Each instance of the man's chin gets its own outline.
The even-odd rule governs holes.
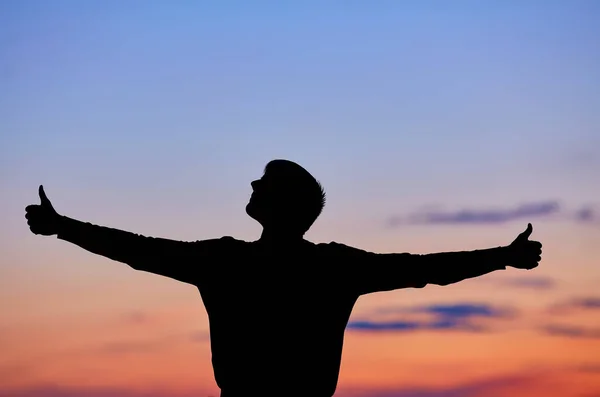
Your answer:
[[[246,206],[246,213],[253,219],[262,225],[263,225],[263,221],[262,220],[264,219],[262,215],[264,215],[263,211],[258,207],[257,208],[256,203],[249,202]]]
[[[255,216],[255,208],[253,204],[253,203],[250,202],[246,205],[245,210],[247,214],[248,215],[254,219],[256,219]]]

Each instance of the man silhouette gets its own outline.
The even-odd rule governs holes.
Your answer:
[[[527,239],[532,232],[531,224],[508,246],[473,251],[438,253],[423,255],[404,253],[377,254],[334,242],[315,244],[304,239],[304,235],[320,214],[325,203],[325,192],[313,176],[295,162],[273,159],[265,168],[264,175],[251,183],[253,193],[246,207],[247,214],[260,223],[264,229],[259,240],[248,242],[229,237],[189,242],[149,237],[80,221],[58,214],[40,185],[39,194],[42,204],[26,206],[27,223],[34,234],[53,235],[96,254],[127,264],[134,269],[155,273],[197,286],[208,313],[214,375],[222,397],[255,396],[333,396],[337,384],[345,329],[354,304],[361,295],[404,288],[423,288],[428,284],[447,285],[511,266],[521,269],[534,269],[541,259],[541,243]]]

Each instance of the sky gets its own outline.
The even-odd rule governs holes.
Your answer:
[[[336,241],[371,251],[421,253],[469,250],[507,245],[532,222],[534,239],[544,243],[541,266],[529,272],[512,268],[450,285],[392,291],[360,297],[346,331],[341,372],[336,397],[504,397],[508,396],[589,397],[600,395],[600,28],[600,3],[593,1],[352,1],[254,2],[6,0],[0,3],[0,192],[0,397],[182,397],[219,395],[211,368],[207,317],[196,287],[130,268],[54,238],[34,235],[27,228],[24,207],[39,203],[38,186],[43,185],[57,212],[80,220],[151,236],[191,241],[230,235],[248,241],[258,239],[261,227],[244,213],[253,180],[260,177],[265,163],[277,157],[299,162],[325,186],[328,205],[305,238],[315,242]]]

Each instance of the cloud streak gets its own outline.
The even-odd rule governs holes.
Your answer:
[[[399,227],[409,225],[490,225],[503,224],[518,220],[529,221],[536,219],[566,218],[581,223],[594,223],[600,221],[598,214],[591,206],[582,207],[573,212],[563,210],[557,200],[546,200],[548,201],[531,202],[505,208],[489,208],[485,209],[465,208],[453,211],[425,210],[419,211],[402,216],[391,216],[387,221],[387,227]]]
[[[600,297],[585,297],[581,298],[575,299],[571,302],[571,305],[579,308],[586,309],[600,310]]]
[[[206,392],[202,393],[195,392],[185,393],[171,393],[167,391],[153,392],[149,392],[130,390],[124,388],[102,387],[69,387],[57,385],[42,385],[34,387],[9,390],[0,390],[0,397],[181,397],[208,396],[215,395]]]
[[[470,332],[480,332],[490,330],[474,320],[489,319],[502,319],[514,317],[516,311],[512,309],[494,307],[488,304],[474,303],[458,303],[456,304],[438,304],[408,308],[388,308],[378,311],[377,314],[398,314],[406,318],[392,320],[364,319],[349,322],[347,329],[356,331],[377,332],[385,331],[406,332],[428,330],[454,330]],[[416,315],[421,317],[416,319],[410,318]],[[423,315],[428,318],[423,319]]]
[[[573,313],[581,312],[600,311],[600,296],[578,296],[552,305],[548,308],[547,313],[556,316],[566,316]],[[563,324],[551,323],[540,328],[540,332],[547,335],[570,338],[581,339],[600,339],[600,328],[596,327],[587,327],[570,324]]]
[[[519,375],[512,375],[484,378],[445,387],[417,387],[413,386],[401,387],[394,389],[366,391],[362,393],[353,394],[354,397],[480,397],[492,395],[505,397],[512,396],[516,390],[527,393],[526,392],[533,389],[543,383],[543,379],[537,376],[530,374],[523,374]],[[344,395],[340,392],[340,396]]]
[[[209,335],[208,331],[195,331],[165,335],[148,340],[123,340],[107,343],[98,347],[92,351],[103,354],[137,354],[150,353],[157,350],[166,349],[180,343],[204,343],[209,341]]]
[[[548,308],[548,314],[566,314],[577,311],[581,311],[600,310],[600,296],[583,296],[581,297],[575,297],[562,302],[557,303],[553,305]]]
[[[554,324],[550,324],[545,326],[541,329],[543,333],[554,336],[573,338],[600,339],[600,328],[588,328],[579,326],[571,325]]]
[[[569,390],[568,378],[557,384],[553,371],[541,371],[515,374],[498,375],[461,382],[442,387],[422,386],[413,386],[409,385],[392,388],[379,388],[375,387],[360,389],[355,388],[349,389],[341,387],[334,394],[339,397],[481,397],[485,396],[506,397],[517,395],[541,395],[550,390],[549,386],[564,385],[563,390]],[[57,385],[39,385],[34,387],[6,390],[0,390],[0,397],[175,397],[216,396],[219,392],[207,390],[171,391],[167,390],[155,391],[143,391],[129,390],[125,388],[103,387],[69,387]],[[587,391],[591,393],[600,391],[592,388]],[[559,373],[564,376],[564,370]],[[290,385],[291,389],[295,385]]]
[[[576,211],[575,215],[575,219],[583,223],[596,224],[600,224],[600,211],[597,209],[590,206],[586,206],[588,207],[583,207]]]
[[[138,354],[151,353],[157,350],[168,348],[170,344],[175,340],[171,337],[166,337],[158,339],[146,341],[119,341],[107,343],[101,346],[97,350],[97,352],[103,354],[117,355],[128,354]]]
[[[100,355],[111,357],[130,355],[156,354],[162,350],[167,350],[176,345],[182,344],[204,344],[209,342],[209,331],[198,330],[196,331],[164,335],[151,339],[117,340],[99,345],[95,345],[73,349],[62,350],[46,353],[42,355],[19,362],[4,366],[0,366],[0,385],[4,379],[12,379],[17,375],[21,375],[39,367],[48,366],[54,363],[60,363],[73,358],[89,356],[96,358]]]

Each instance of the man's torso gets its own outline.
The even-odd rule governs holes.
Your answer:
[[[213,263],[206,280],[198,280],[197,284],[201,294],[209,317],[214,371],[217,383],[223,390],[234,389],[273,388],[286,387],[286,394],[306,387],[306,392],[314,394],[322,391],[332,395],[338,378],[344,333],[352,308],[358,296],[349,291],[340,272],[346,263],[332,263],[334,257],[328,254],[327,245],[316,245],[309,242],[296,246],[278,250],[269,249],[256,242],[235,241],[236,247],[229,255],[224,255],[221,263]],[[268,390],[256,390],[264,395]]]

